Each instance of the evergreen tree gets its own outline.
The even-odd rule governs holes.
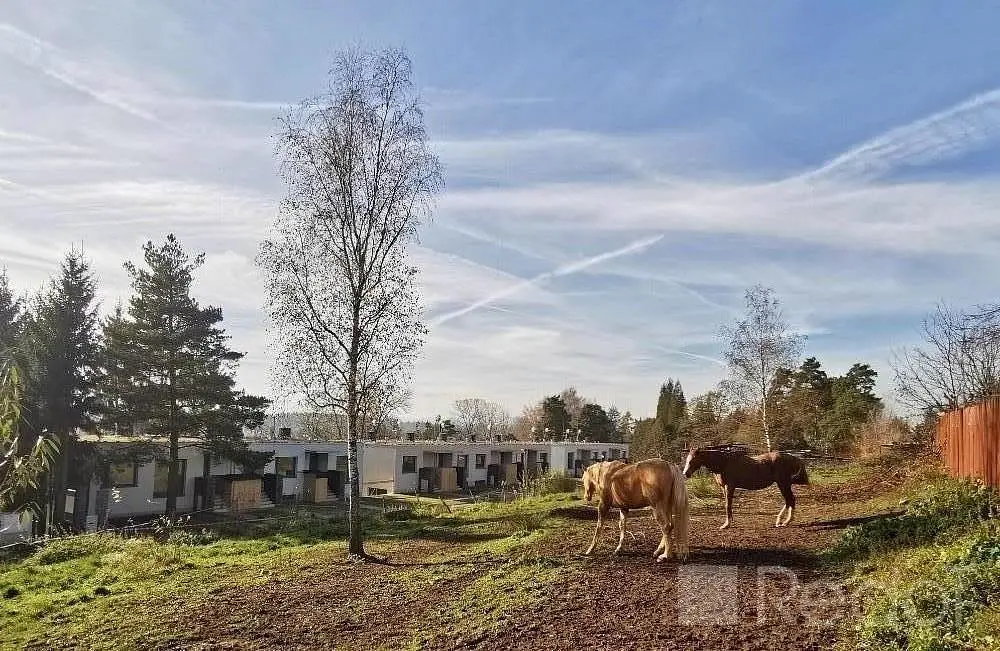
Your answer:
[[[636,422],[630,411],[626,411],[621,417],[618,424],[618,436],[620,441],[625,442],[632,442],[636,425]]]
[[[616,406],[612,405],[606,411],[609,423],[611,427],[611,432],[609,442],[614,442],[619,443],[623,441],[621,429],[623,418],[621,413]]]
[[[680,382],[669,378],[661,387],[656,410],[656,421],[665,445],[677,439],[683,431],[687,420],[687,405]]]
[[[853,442],[856,429],[869,419],[872,415],[881,411],[883,407],[882,400],[874,394],[877,372],[867,364],[855,363],[844,376],[833,378],[831,385],[831,398],[829,407],[821,423],[816,441],[820,446],[830,451],[846,448]]]
[[[692,436],[697,437],[698,444],[711,443],[722,443],[724,438],[722,424],[726,414],[722,396],[719,391],[709,391],[693,399],[689,407],[689,416],[688,427]]]
[[[53,508],[55,521],[63,517],[69,458],[72,453],[76,429],[92,427],[97,410],[97,379],[99,346],[95,280],[88,264],[79,252],[73,251],[62,262],[60,275],[34,301],[25,326],[26,354],[31,379],[30,398],[34,411],[33,424],[41,431],[48,431],[55,437],[59,450],[52,478],[52,492],[48,502]]]
[[[178,460],[182,437],[198,439],[197,445],[212,454],[231,457],[247,453],[241,428],[261,422],[268,401],[236,390],[233,376],[237,363],[245,355],[228,348],[228,337],[219,325],[223,318],[221,308],[200,306],[190,293],[194,273],[204,261],[204,253],[190,259],[172,233],[160,247],[148,241],[143,250],[146,269],[127,262],[125,266],[132,279],[133,295],[130,300],[127,319],[118,313],[105,324],[111,326],[105,332],[108,375],[116,380],[104,385],[110,393],[115,382],[133,387],[103,399],[113,421],[137,424],[145,437],[168,440],[168,456],[166,514],[175,515],[180,476]]]
[[[542,412],[537,437],[541,440],[548,438],[558,441],[565,438],[567,429],[571,427],[571,417],[564,399],[560,394],[546,397],[542,403]]]
[[[0,274],[0,363],[14,359],[15,349],[20,345],[24,313],[22,301],[14,295],[10,287],[6,269],[1,269]]]
[[[610,442],[614,436],[615,430],[609,416],[601,406],[593,403],[587,403],[582,408],[578,425],[583,437],[588,441],[605,442]]]

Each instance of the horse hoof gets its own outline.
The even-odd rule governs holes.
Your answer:
[[[720,531],[729,528],[730,524],[728,523],[726,523],[719,527],[719,529]]]

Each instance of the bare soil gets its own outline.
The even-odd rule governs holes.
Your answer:
[[[443,628],[433,624],[465,586],[492,569],[486,562],[451,560],[452,568],[441,567],[442,581],[414,589],[408,573],[424,559],[455,548],[453,543],[424,542],[379,564],[318,566],[306,576],[253,588],[216,593],[187,618],[177,620],[178,639],[157,646],[162,649],[368,649],[373,648],[498,649],[639,649],[784,650],[829,649],[835,644],[839,629],[852,614],[853,602],[835,575],[821,571],[815,553],[829,545],[845,526],[872,514],[865,505],[869,497],[888,488],[869,476],[838,484],[794,487],[798,500],[795,522],[787,528],[772,527],[781,502],[777,489],[737,492],[732,528],[721,532],[722,500],[693,509],[691,527],[691,555],[687,562],[656,563],[652,557],[659,535],[649,514],[631,516],[624,552],[617,557],[611,553],[617,541],[617,520],[607,525],[593,557],[580,555],[593,531],[593,508],[573,507],[556,512],[568,524],[533,550],[538,555],[563,562],[555,579],[539,583],[535,602],[504,611],[498,626],[479,631],[456,617]],[[439,633],[431,642],[413,642],[415,634],[430,627]]]

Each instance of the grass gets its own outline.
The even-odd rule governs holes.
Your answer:
[[[98,649],[129,648],[177,637],[176,623],[195,611],[212,593],[298,577],[305,571],[347,563],[344,522],[320,514],[308,513],[278,521],[224,526],[208,531],[173,530],[160,541],[151,537],[127,538],[111,534],[88,535],[55,540],[28,557],[0,562],[0,639],[14,648],[29,646],[31,642]],[[488,629],[508,607],[529,602],[539,581],[555,575],[556,567],[537,554],[536,546],[567,523],[548,515],[554,508],[576,499],[571,494],[553,494],[504,505],[485,503],[442,514],[412,514],[408,519],[390,522],[373,516],[366,520],[367,550],[376,556],[405,555],[416,540],[449,544],[422,549],[418,565],[399,571],[399,589],[407,594],[419,594],[443,581],[469,580],[460,593],[442,606],[441,622],[460,615],[462,623]],[[414,639],[428,635],[414,630]]]
[[[912,474],[904,514],[875,520],[847,529],[838,542],[824,555],[827,562],[847,570],[862,607],[861,615],[848,633],[842,647],[858,649],[906,649],[932,651],[951,649],[994,649],[1000,647],[1000,527],[996,520],[1000,495],[974,481],[941,478],[933,469]]]

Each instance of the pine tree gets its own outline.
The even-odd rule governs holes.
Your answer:
[[[103,401],[112,422],[135,424],[149,439],[167,439],[169,449],[166,500],[166,514],[175,515],[180,476],[178,464],[181,437],[197,439],[196,445],[210,453],[231,458],[247,452],[241,429],[261,422],[268,401],[236,390],[233,374],[244,354],[231,350],[227,344],[229,338],[219,325],[223,319],[221,307],[202,307],[190,294],[193,274],[204,262],[204,253],[190,259],[172,233],[159,248],[149,241],[143,248],[146,269],[127,262],[125,266],[132,279],[133,295],[130,299],[127,318],[118,313],[106,322],[107,394]]]

